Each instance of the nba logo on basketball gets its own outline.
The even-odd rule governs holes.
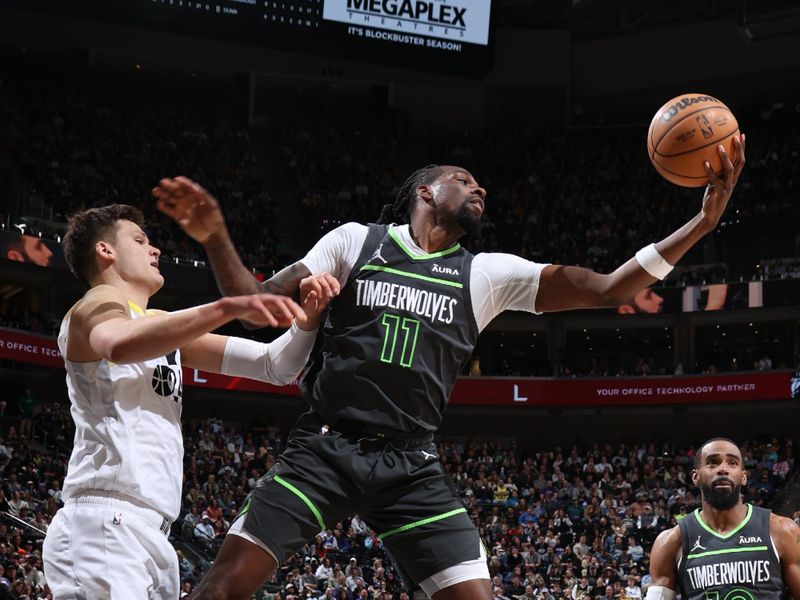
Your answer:
[[[713,131],[709,122],[705,115],[702,114],[695,118],[701,130],[704,139],[710,139],[713,135]]]

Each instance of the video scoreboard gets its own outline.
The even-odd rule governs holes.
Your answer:
[[[35,10],[218,39],[277,49],[463,76],[481,77],[492,65],[491,0],[116,0],[112,2],[104,0],[11,0],[5,3],[27,10]]]

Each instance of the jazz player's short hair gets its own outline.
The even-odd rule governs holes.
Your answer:
[[[737,444],[732,440],[728,438],[722,437],[716,437],[709,439],[699,446],[695,455],[693,462],[693,467],[695,470],[700,468],[701,464],[701,458],[703,450],[708,444],[718,441],[721,441],[730,443],[739,449]]]
[[[123,220],[131,221],[142,228],[143,222],[143,216],[140,210],[132,206],[121,204],[113,204],[107,206],[89,209],[75,214],[69,219],[66,233],[62,243],[63,250],[68,264],[74,275],[87,283],[97,272],[97,266],[94,255],[96,243],[101,240],[113,243],[116,239],[118,221]]]

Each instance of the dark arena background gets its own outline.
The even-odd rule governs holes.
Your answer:
[[[2,0],[0,12],[0,563],[2,598],[50,598],[40,562],[43,536],[61,501],[61,486],[74,439],[64,367],[54,339],[64,314],[85,291],[68,270],[60,245],[68,216],[77,210],[122,201],[142,208],[167,281],[150,306],[173,311],[220,297],[204,252],[157,210],[149,191],[161,178],[184,174],[201,183],[219,199],[242,259],[260,280],[302,257],[320,236],[341,223],[374,221],[411,171],[430,162],[464,165],[488,191],[483,231],[466,245],[473,251],[510,252],[538,262],[578,265],[609,273],[644,245],[666,236],[699,210],[703,189],[677,188],[657,175],[644,145],[651,117],[667,99],[690,92],[712,95],[729,105],[747,138],[747,163],[723,220],[667,277],[620,309],[534,315],[507,312],[489,325],[457,384],[438,439],[439,455],[486,543],[495,600],[641,600],[649,584],[649,553],[656,535],[699,505],[699,493],[689,478],[695,447],[705,439],[722,435],[739,442],[750,477],[744,500],[796,518],[800,503],[797,467],[800,321],[800,3],[763,0],[461,0],[415,3],[348,0]],[[183,431],[185,447],[182,510],[169,535],[180,557],[182,594],[188,595],[207,569],[245,497],[283,449],[291,423],[305,409],[297,385],[282,388],[184,369]],[[255,599],[405,600],[403,588],[376,534],[350,518],[331,527],[289,560]],[[276,333],[246,330],[237,324],[222,331],[266,341]],[[195,527],[207,513],[214,535]]]

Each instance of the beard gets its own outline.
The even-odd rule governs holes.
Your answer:
[[[468,237],[473,238],[477,238],[480,234],[482,226],[482,222],[480,216],[476,215],[469,207],[469,202],[465,201],[461,206],[456,214],[456,222],[465,232]]]
[[[712,507],[719,510],[727,510],[732,508],[739,502],[741,493],[741,484],[736,484],[728,478],[723,477],[716,479],[707,485],[701,484],[702,497]],[[731,488],[727,489],[715,488],[713,483],[725,480],[731,484]]]

